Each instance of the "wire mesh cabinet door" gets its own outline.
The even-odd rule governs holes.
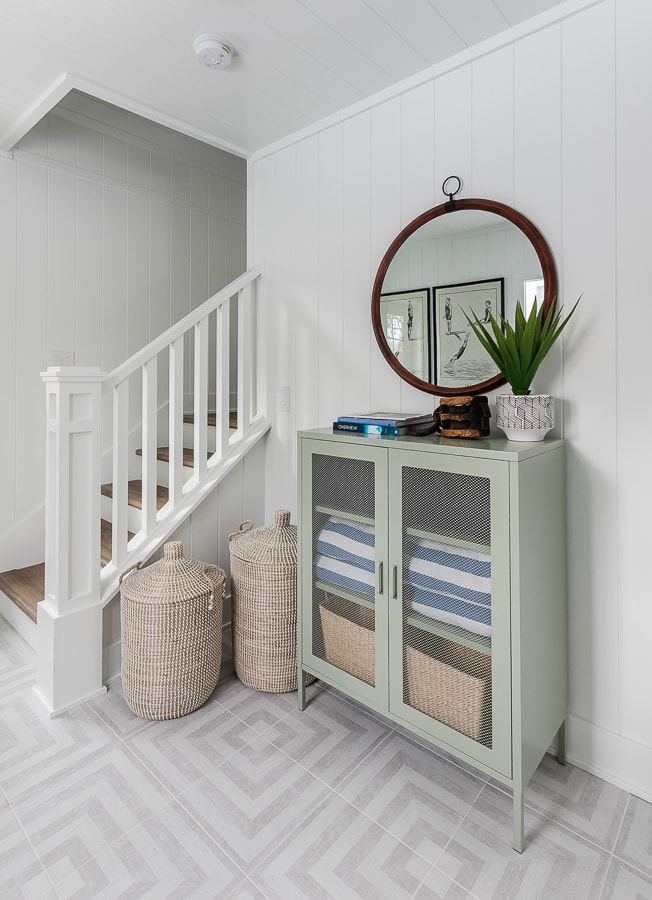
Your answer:
[[[303,439],[300,443],[299,612],[299,681],[303,684],[302,669],[320,677],[373,706],[386,710],[388,685],[387,636],[387,546],[388,542],[387,451],[379,446]]]
[[[457,454],[396,451],[390,457],[390,594],[389,598],[390,712],[445,744],[507,777],[511,777],[510,597],[509,463],[494,459],[471,458]]]

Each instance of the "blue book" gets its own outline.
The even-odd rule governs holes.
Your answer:
[[[401,426],[382,424],[374,424],[352,421],[350,422],[338,420],[333,423],[333,432],[343,433],[360,434],[374,436],[390,436],[394,437],[408,434],[408,426]]]
[[[358,415],[339,416],[337,421],[343,423],[365,424],[370,425],[401,427],[406,427],[410,425],[432,422],[432,413],[418,415],[384,412],[369,412]]]

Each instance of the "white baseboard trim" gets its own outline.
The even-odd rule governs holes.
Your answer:
[[[11,601],[4,593],[0,591],[0,614],[9,624],[28,644],[32,649],[36,651],[37,633],[37,625]]]
[[[567,722],[567,760],[582,769],[652,804],[652,748],[576,716],[569,715]]]
[[[74,701],[55,708],[51,707],[36,685],[32,690],[42,704],[46,709],[50,718],[55,718],[70,710],[82,705],[99,696],[105,693],[107,689],[105,685]]]

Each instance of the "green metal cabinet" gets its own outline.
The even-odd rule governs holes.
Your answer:
[[[375,438],[335,434],[326,429],[299,433],[299,517],[298,630],[299,705],[305,707],[305,674],[313,674],[512,788],[514,797],[514,849],[523,850],[523,794],[526,785],[556,734],[558,759],[564,764],[567,681],[564,467],[564,445],[559,439],[521,445],[498,438],[474,441],[427,438]]]

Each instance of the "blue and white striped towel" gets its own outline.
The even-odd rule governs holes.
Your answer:
[[[459,626],[478,635],[491,636],[491,610],[489,606],[472,603],[468,603],[450,595],[430,591],[407,584],[406,589],[407,598],[414,610],[424,615],[446,623]]]
[[[406,580],[410,585],[432,592],[449,595],[463,601],[489,606],[491,602],[491,558],[489,553],[456,547],[439,542],[423,539],[415,543],[406,574]]]
[[[315,571],[318,578],[336,585],[373,595],[375,591],[375,571],[367,571],[359,566],[353,565],[343,561],[322,555],[318,555],[315,560]]]
[[[319,553],[325,556],[337,559],[371,572],[375,571],[375,530],[373,526],[331,516],[325,522],[317,537],[316,548]]]

